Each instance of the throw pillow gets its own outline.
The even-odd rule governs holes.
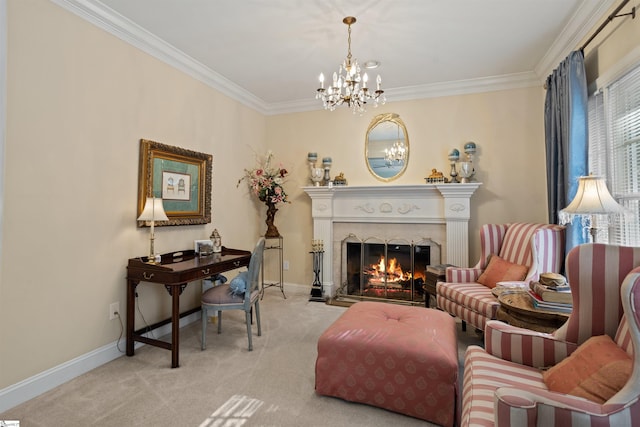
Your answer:
[[[232,295],[239,295],[244,294],[246,289],[248,277],[248,271],[241,272],[235,277],[231,280],[229,285],[230,289]]]
[[[487,267],[479,277],[477,282],[490,288],[494,288],[498,282],[505,281],[521,281],[525,279],[528,271],[528,267],[521,265],[515,264],[505,260],[494,254],[490,255]]]
[[[543,373],[543,379],[549,390],[585,398],[598,403],[603,404],[619,391],[627,382],[632,372],[633,362],[630,356],[623,350],[607,335],[590,337],[568,357],[553,367]]]

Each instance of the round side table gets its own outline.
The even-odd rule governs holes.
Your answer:
[[[506,292],[502,291],[497,297],[500,305],[495,318],[514,326],[530,329],[539,332],[549,333],[554,331],[564,324],[569,317],[569,313],[542,310],[534,308],[530,295],[525,291],[513,292]]]

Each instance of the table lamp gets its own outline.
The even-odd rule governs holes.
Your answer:
[[[579,177],[578,188],[575,196],[569,205],[559,212],[560,223],[563,224],[571,223],[575,217],[580,217],[583,226],[589,230],[592,242],[596,242],[597,228],[594,220],[596,215],[600,215],[606,218],[605,223],[607,223],[610,216],[618,214],[626,214],[627,210],[616,202],[608,191],[604,178],[600,176],[591,175]]]
[[[156,198],[148,197],[146,200],[145,205],[141,214],[137,219],[141,221],[150,222],[150,252],[147,263],[156,263],[155,259],[154,244],[154,227],[155,221],[165,221],[169,220],[163,208],[163,200],[160,198]]]

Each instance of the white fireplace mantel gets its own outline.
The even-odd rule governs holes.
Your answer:
[[[312,200],[313,239],[324,241],[323,274],[323,293],[327,296],[333,296],[337,290],[333,274],[334,264],[333,225],[338,222],[397,224],[444,224],[446,229],[446,253],[443,262],[460,266],[468,266],[468,225],[470,217],[470,198],[482,183],[470,183],[373,186],[362,186],[306,187],[302,188]]]

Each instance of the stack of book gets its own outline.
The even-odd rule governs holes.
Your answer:
[[[572,294],[568,285],[556,286],[546,286],[538,282],[531,282],[529,292],[534,307],[541,310],[569,313],[572,311]]]
[[[429,273],[433,274],[437,276],[444,276],[446,272],[446,268],[449,267],[454,267],[454,265],[450,264],[438,264],[434,265],[428,265],[426,268],[426,272]]]

